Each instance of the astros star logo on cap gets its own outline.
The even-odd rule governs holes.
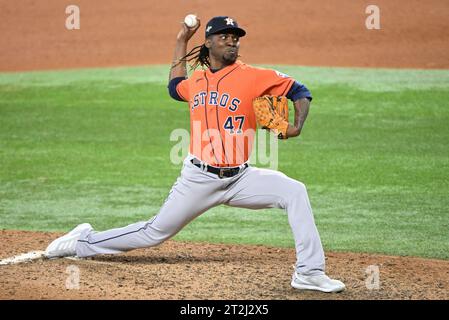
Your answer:
[[[225,20],[227,25],[234,25],[234,22],[232,18],[226,18]]]

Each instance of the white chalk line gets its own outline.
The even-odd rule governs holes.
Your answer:
[[[45,255],[45,251],[32,251],[25,253],[21,254],[0,260],[0,266],[5,265],[14,265],[24,263],[28,263],[39,260],[57,260],[61,258],[50,259]],[[86,262],[97,264],[114,264],[110,262],[86,259],[75,257],[65,257],[64,259],[75,261]]]
[[[46,254],[45,256],[45,251],[31,251],[26,253],[14,256],[4,259],[0,261],[0,265],[10,265],[24,263],[42,259],[47,259]]]

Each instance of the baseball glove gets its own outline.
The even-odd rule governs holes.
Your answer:
[[[284,96],[273,96],[265,95],[265,96],[254,99],[253,103],[253,107],[256,117],[257,123],[264,129],[268,129],[272,131],[277,135],[279,139],[287,139],[287,129],[289,124],[288,119],[288,99]]]

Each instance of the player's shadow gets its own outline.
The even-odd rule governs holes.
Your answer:
[[[241,261],[250,260],[243,257],[230,257],[208,256],[202,256],[184,255],[178,254],[176,255],[146,256],[146,255],[127,256],[125,255],[108,255],[98,256],[91,258],[85,259],[93,261],[108,263],[133,264],[146,264],[150,265],[161,264],[180,264],[184,263],[188,264],[201,263],[213,263],[220,262],[220,263]]]

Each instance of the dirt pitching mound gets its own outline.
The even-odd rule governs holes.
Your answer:
[[[14,265],[0,266],[0,299],[192,299],[271,299],[289,300],[294,299],[449,299],[449,261],[431,260],[409,257],[327,252],[327,274],[346,282],[347,290],[338,294],[328,294],[310,291],[299,291],[292,288],[290,282],[295,256],[294,249],[278,248],[259,246],[227,245],[168,241],[158,247],[132,251],[126,254],[104,256],[87,259],[68,259],[42,260]],[[0,234],[0,259],[34,250],[44,250],[48,243],[61,234],[2,230]],[[376,284],[375,267],[379,270],[379,285]]]

